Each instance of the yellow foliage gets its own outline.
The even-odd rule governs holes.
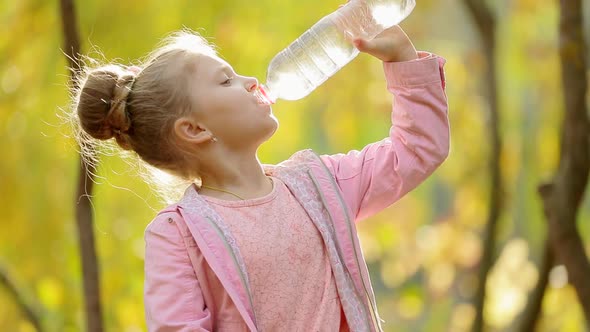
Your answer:
[[[55,279],[47,276],[43,278],[37,282],[37,293],[39,297],[40,302],[49,309],[54,310],[58,308],[63,303],[64,291],[62,283]]]
[[[481,235],[487,218],[489,194],[489,105],[483,89],[489,78],[483,76],[486,65],[480,43],[461,2],[421,0],[412,15],[402,25],[418,49],[434,52],[447,58],[446,72],[451,124],[451,156],[425,183],[391,207],[358,225],[364,254],[369,263],[381,313],[387,319],[386,331],[468,331],[475,315],[474,308],[465,302],[473,295],[477,279],[474,273],[482,254]],[[0,2],[0,135],[0,148],[4,157],[0,165],[0,208],[3,214],[0,230],[0,260],[15,270],[22,282],[48,311],[44,320],[50,331],[79,331],[83,325],[82,280],[74,215],[78,159],[70,131],[61,124],[59,107],[68,107],[68,70],[62,47],[61,24],[56,2],[24,0]],[[544,223],[535,185],[554,173],[559,153],[559,126],[563,109],[557,41],[557,2],[522,0],[514,2],[488,2],[499,15],[497,45],[499,103],[504,150],[500,161],[505,183],[499,243],[506,243],[489,276],[486,321],[497,331],[509,325],[523,307],[539,273],[531,257],[538,257],[537,246],[544,238]],[[75,1],[84,53],[128,64],[148,53],[163,36],[185,26],[211,37],[223,55],[240,73],[255,76],[263,83],[269,59],[319,19],[344,1],[194,1]],[[346,152],[387,136],[392,97],[385,89],[381,63],[363,54],[303,100],[277,103],[273,108],[281,124],[278,133],[259,151],[262,162],[277,163],[300,149],[313,148],[321,153]],[[108,331],[145,331],[142,303],[144,242],[142,231],[163,204],[120,158],[103,158],[93,204],[103,292],[101,296]],[[567,274],[558,267],[551,272],[551,286],[544,301],[540,331],[581,331],[584,320],[572,287],[566,284]],[[0,326],[7,331],[32,331],[32,327],[4,291],[0,299]],[[585,202],[580,217],[590,216],[590,204]]]

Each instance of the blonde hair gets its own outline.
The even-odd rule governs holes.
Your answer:
[[[199,55],[218,56],[214,46],[197,33],[189,30],[181,30],[170,35],[138,66],[126,66],[118,64],[104,64],[85,67],[74,84],[71,113],[82,155],[90,165],[96,166],[97,160],[95,149],[104,150],[113,149],[109,142],[116,142],[121,149],[133,151],[142,160],[149,165],[188,181],[195,181],[195,174],[188,171],[186,156],[181,147],[176,144],[173,135],[173,126],[176,119],[192,111],[188,88],[188,73],[195,71],[191,61],[187,61]]]

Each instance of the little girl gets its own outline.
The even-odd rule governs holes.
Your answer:
[[[368,145],[361,151],[319,156],[310,150],[299,151],[279,165],[262,165],[257,157],[257,149],[277,131],[278,123],[270,107],[256,99],[257,79],[237,74],[202,37],[190,32],[177,32],[140,67],[104,66],[90,70],[81,79],[75,103],[76,115],[84,134],[100,141],[114,138],[123,149],[132,150],[146,163],[192,182],[180,201],[162,210],[145,230],[145,308],[148,331],[381,331],[381,325],[367,269],[354,223],[387,207],[421,183],[446,159],[449,148],[449,129],[442,57],[417,51],[401,28],[394,26],[372,40],[357,39],[352,42],[359,50],[382,60],[388,89],[396,97],[389,137]]]

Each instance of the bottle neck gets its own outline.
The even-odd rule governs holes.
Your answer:
[[[258,102],[262,104],[269,105],[276,103],[277,98],[268,87],[262,84],[259,84],[254,92],[254,94],[258,100]]]

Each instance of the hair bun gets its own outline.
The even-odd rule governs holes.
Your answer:
[[[131,120],[127,108],[127,100],[136,76],[132,71],[126,70],[119,66],[112,65],[93,70],[89,73],[80,92],[78,101],[77,110],[81,125],[83,130],[94,138],[105,140],[115,137],[119,145],[125,149],[129,149],[130,145],[128,141],[128,133],[131,127]]]

